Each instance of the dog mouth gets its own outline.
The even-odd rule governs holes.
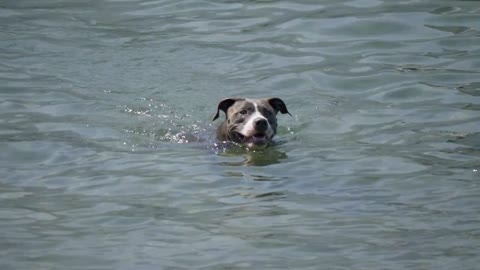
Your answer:
[[[250,136],[246,136],[239,133],[237,133],[237,135],[242,142],[248,144],[246,145],[251,145],[260,146],[268,144],[269,140],[269,138],[266,133],[258,132]]]

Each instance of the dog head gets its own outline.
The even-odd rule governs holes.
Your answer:
[[[213,120],[217,119],[221,110],[225,113],[226,117],[225,121],[219,126],[217,133],[218,140],[231,141],[242,144],[250,149],[263,149],[271,143],[272,139],[276,133],[277,125],[277,121],[276,116],[279,112],[283,114],[290,114],[284,102],[280,98],[257,99],[233,98],[228,98],[221,101],[218,105],[216,113]]]

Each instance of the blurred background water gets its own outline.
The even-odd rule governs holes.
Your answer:
[[[158,0],[105,0],[85,1],[63,0],[2,0],[0,8],[0,269],[477,269],[480,262],[480,1],[300,0],[296,1]],[[278,145],[261,153],[223,150],[214,146],[215,123],[210,122],[219,100],[227,96],[281,97],[294,117],[279,115]]]

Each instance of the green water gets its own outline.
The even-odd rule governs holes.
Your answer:
[[[381,1],[377,0],[337,1],[175,1],[144,1],[3,0],[0,4],[0,269],[387,269],[478,269],[480,262],[480,75],[480,1]],[[293,116],[279,115],[278,145],[259,154],[214,146],[215,122],[210,122],[220,99],[231,96],[283,98]]]

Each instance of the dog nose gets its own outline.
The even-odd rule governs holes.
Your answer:
[[[259,131],[265,131],[268,127],[268,123],[266,119],[257,119],[255,122],[255,129]]]

